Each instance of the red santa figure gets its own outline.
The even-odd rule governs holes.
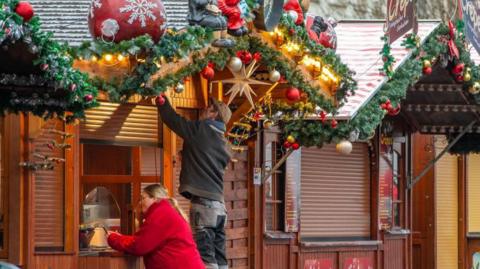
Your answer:
[[[242,13],[239,4],[241,0],[218,0],[218,7],[227,18],[227,31],[229,35],[236,36],[241,36],[247,34],[249,30],[245,26],[245,22],[242,17]]]
[[[304,16],[302,8],[299,2],[299,0],[288,0],[285,4],[283,8],[286,13],[292,18],[294,22],[298,25],[302,24],[304,20]]]

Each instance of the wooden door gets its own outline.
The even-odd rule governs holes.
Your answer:
[[[424,269],[433,269],[435,261],[434,254],[435,217],[434,194],[434,170],[432,169],[413,187],[412,194],[412,230],[413,244],[412,248],[413,260],[413,268]],[[435,157],[435,152],[433,144],[433,136],[421,135],[417,134],[412,136],[413,152],[412,156],[413,168],[413,175],[418,175],[424,169],[428,162]]]

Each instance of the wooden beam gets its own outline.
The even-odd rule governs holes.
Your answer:
[[[465,130],[465,128],[468,128],[467,133],[480,133],[480,126],[477,125],[470,128],[468,126],[460,125],[421,125],[419,131],[424,134],[441,134],[456,133],[461,132]]]
[[[458,104],[407,104],[405,108],[406,112],[441,112],[462,113],[474,113],[480,110],[476,105]]]
[[[233,123],[238,121],[247,113],[252,110],[251,104],[250,104],[248,100],[245,100],[237,110],[233,113],[231,118],[228,124],[227,125],[227,130],[229,130],[233,127]],[[253,98],[254,103],[261,101],[262,101],[265,96],[276,88],[279,83],[277,82],[272,85],[268,86],[261,86],[257,88],[255,92],[258,95],[253,97]]]
[[[415,86],[411,87],[408,88],[408,91],[413,92],[459,92],[463,91],[463,87],[460,83],[460,85],[452,84],[416,84]]]

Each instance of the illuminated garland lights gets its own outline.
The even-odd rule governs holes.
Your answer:
[[[52,33],[41,32],[39,18],[35,16],[26,19],[15,12],[20,1],[14,0],[0,0],[0,44],[4,50],[7,50],[18,42],[22,42],[28,45],[29,50],[37,56],[33,64],[43,72],[43,78],[30,77],[28,83],[32,84],[32,79],[40,85],[46,85],[46,90],[41,94],[35,93],[28,95],[14,92],[10,95],[3,95],[0,101],[0,113],[11,112],[29,111],[36,115],[46,118],[58,117],[64,119],[66,111],[71,113],[66,119],[70,121],[84,116],[84,110],[96,106],[97,89],[92,84],[87,75],[71,67],[74,60],[68,52],[68,47],[52,40]],[[0,74],[0,81],[5,85],[13,82],[17,77],[6,74]]]

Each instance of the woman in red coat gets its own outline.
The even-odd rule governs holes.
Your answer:
[[[167,192],[160,184],[154,184],[146,187],[141,194],[142,198],[141,203],[144,216],[144,221],[139,230],[132,236],[122,235],[118,233],[110,233],[108,239],[108,243],[113,249],[137,256],[143,256],[146,269],[203,269],[205,268],[193,239],[191,231],[184,214],[178,206],[176,200],[168,197]]]

